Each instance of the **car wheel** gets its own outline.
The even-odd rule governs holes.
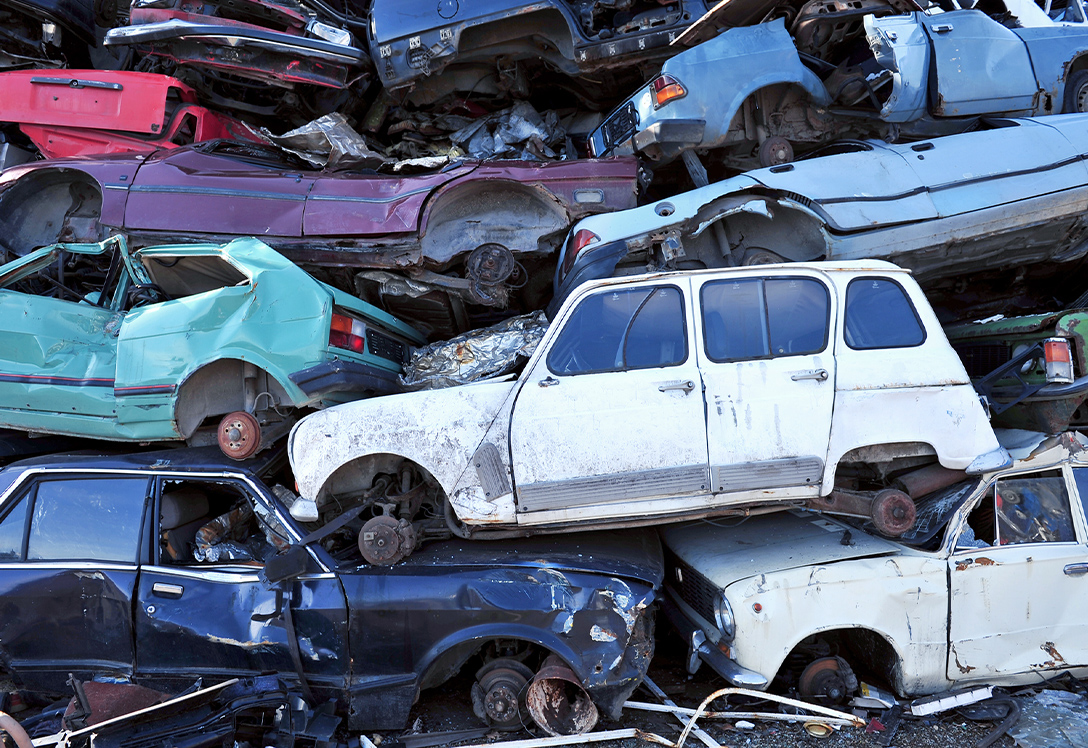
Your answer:
[[[790,143],[784,138],[777,136],[771,136],[760,144],[758,153],[761,166],[768,167],[789,163],[794,160],[794,152]]]
[[[223,453],[234,460],[243,460],[255,454],[260,449],[261,435],[261,430],[257,419],[250,413],[243,411],[235,411],[224,416],[219,425],[217,433],[217,441]]]
[[[491,726],[499,730],[510,731],[518,730],[530,723],[525,702],[526,689],[534,673],[522,662],[508,658],[499,658],[484,665],[476,674],[476,682],[473,684],[471,694],[474,712]]]
[[[825,705],[843,705],[857,687],[857,679],[847,662],[840,657],[833,656],[816,659],[805,668],[800,677],[798,684],[798,691],[804,700]]]
[[[870,518],[877,530],[883,535],[890,537],[898,537],[912,528],[916,519],[916,508],[914,502],[906,493],[893,489],[886,489],[876,494],[870,509]]]
[[[363,525],[358,537],[358,547],[363,558],[372,565],[392,565],[404,559],[415,549],[417,536],[414,528],[408,520],[387,515],[379,515],[370,519]]]
[[[1080,70],[1071,74],[1066,85],[1062,113],[1088,113],[1088,70]]]

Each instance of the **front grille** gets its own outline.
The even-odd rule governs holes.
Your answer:
[[[399,341],[368,327],[366,331],[367,348],[371,354],[387,359],[401,365],[407,362],[407,347]]]
[[[718,594],[718,588],[706,578],[680,559],[671,551],[666,549],[665,553],[666,573],[666,583],[673,587],[679,594],[680,598],[710,623],[715,622],[714,611],[715,601]],[[679,580],[676,573],[679,568],[680,574]]]
[[[638,116],[633,103],[628,103],[628,105],[615,113],[603,126],[603,132],[606,148],[610,149],[633,136],[638,123]]]
[[[970,378],[981,378],[1011,359],[1009,345],[994,343],[966,344],[961,343],[952,345],[960,357]]]

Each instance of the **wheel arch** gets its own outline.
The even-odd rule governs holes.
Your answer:
[[[843,463],[861,463],[873,465],[889,464],[898,459],[932,457],[935,461],[939,462],[937,449],[930,442],[920,441],[886,442],[875,441],[871,443],[853,447],[839,456],[829,455],[822,486],[821,495],[825,495],[833,489],[836,474]]]
[[[223,357],[194,366],[178,385],[174,409],[174,417],[177,429],[183,438],[188,439],[206,418],[215,415],[223,415],[238,410],[246,410],[244,383],[244,364],[251,364],[257,369],[258,383],[273,387],[275,391],[265,389],[283,398],[281,407],[300,407],[306,401],[297,399],[293,394],[299,388],[273,373],[274,369],[268,361],[247,355],[243,358],[228,352]],[[262,383],[261,375],[267,378]]]
[[[33,169],[15,179],[0,195],[0,229],[4,234],[6,244],[20,256],[38,247],[65,241],[98,241],[102,217],[108,206],[104,204],[109,198],[101,182],[87,171],[67,166]],[[77,229],[68,222],[73,217],[85,219]]]
[[[894,643],[894,638],[889,633],[867,625],[852,626],[837,624],[812,631],[793,641],[775,668],[775,676],[780,676],[783,669],[793,655],[799,653],[806,644],[821,639],[831,639],[844,646],[849,652],[845,659],[852,666],[859,661],[872,671],[885,677],[888,683],[899,693],[903,693],[903,654]]]
[[[542,628],[519,624],[515,625],[496,623],[489,623],[457,631],[435,643],[420,661],[418,685],[419,690],[439,685],[458,673],[470,659],[493,641],[516,641],[533,645],[561,658],[572,671],[576,672],[574,664],[578,661],[574,651],[558,637]]]
[[[725,235],[735,255],[743,256],[747,251],[763,249],[776,253],[789,261],[804,262],[828,258],[830,251],[830,243],[821,218],[807,207],[788,198],[752,192],[726,195],[702,208],[696,218],[698,224],[720,221],[725,229]],[[700,234],[704,243],[712,239],[715,232],[703,230]]]
[[[1062,97],[1061,105],[1058,111],[1065,113],[1076,113],[1076,103],[1069,100],[1069,96],[1073,91],[1075,79],[1079,78],[1083,79],[1085,75],[1077,75],[1088,71],[1088,50],[1082,52],[1067,64],[1065,74],[1057,89]]]
[[[525,184],[516,180],[482,178],[461,180],[440,189],[430,201],[421,218],[420,240],[424,261],[442,267],[461,262],[470,251],[483,244],[501,244],[516,254],[534,254],[545,256],[557,250],[571,223],[570,213],[552,193],[542,186]]]

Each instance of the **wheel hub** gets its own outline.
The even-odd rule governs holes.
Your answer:
[[[362,555],[367,562],[374,565],[391,565],[405,558],[415,549],[416,535],[413,526],[405,519],[399,519],[386,515],[370,518],[364,525],[358,537],[358,546]]]

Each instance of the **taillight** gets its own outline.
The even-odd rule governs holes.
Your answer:
[[[655,102],[655,108],[660,108],[670,101],[686,96],[686,90],[682,84],[670,75],[661,75],[654,79],[651,84],[653,90]]]
[[[333,313],[329,339],[330,346],[353,351],[359,353],[364,353],[365,345],[366,326],[363,322],[344,315]]]
[[[564,276],[569,274],[580,251],[590,244],[600,241],[600,237],[588,230],[583,229],[576,232],[571,241],[563,262],[563,272]]]
[[[1073,383],[1073,371],[1071,353],[1069,342],[1066,338],[1049,338],[1044,341],[1046,380],[1052,383]]]

